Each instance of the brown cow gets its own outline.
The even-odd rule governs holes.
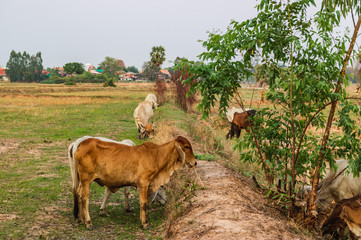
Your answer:
[[[73,157],[73,153],[76,149],[79,143],[89,138],[94,138],[94,137],[88,136],[84,136],[84,137],[77,139],[77,141],[70,144],[68,148],[68,158],[72,177],[73,183],[73,188],[75,187],[76,181],[76,176],[75,161]],[[105,191],[105,196],[102,204],[100,210],[100,215],[107,215],[106,212],[106,203],[110,196],[111,192],[109,188],[107,187]],[[119,142],[114,140],[102,137],[96,137],[95,138],[108,142],[113,142],[130,146],[135,146],[134,142],[128,139]],[[124,205],[127,212],[131,211],[130,210],[130,207],[128,198],[129,194],[129,187],[125,187],[124,190],[124,194],[125,196],[124,201]]]
[[[149,198],[151,203],[156,202],[158,202],[163,205],[166,203],[166,197],[164,187],[160,188],[155,192],[154,193],[150,191],[148,193],[148,200]],[[68,152],[69,164],[70,164],[73,183],[74,185],[75,171],[75,161],[73,157],[73,153],[72,152],[76,150],[77,146],[76,144],[75,148],[74,146],[76,142],[74,142],[69,145]],[[105,216],[107,215],[106,210],[106,204],[112,192],[111,191],[107,186],[106,188],[103,201],[100,208],[100,215]],[[130,146],[135,146],[136,144],[132,141],[128,139],[123,140],[119,142],[114,140],[102,137],[94,137],[96,138],[107,142],[113,142]],[[129,196],[129,187],[124,187],[124,206],[126,211],[130,213]],[[89,136],[85,136],[77,140],[77,144],[86,139],[91,138],[95,138],[93,137]]]
[[[226,136],[226,139],[230,138],[231,140],[236,134],[236,138],[239,138],[240,134],[242,129],[245,129],[248,133],[249,131],[249,129],[248,129],[251,125],[251,121],[253,116],[255,115],[257,111],[255,110],[247,110],[247,111],[240,113],[236,112],[235,111],[233,120],[231,124],[231,128]]]
[[[110,191],[115,192],[121,187],[128,186],[132,186],[137,187],[139,193],[140,203],[140,219],[144,228],[148,227],[146,215],[148,188],[155,192],[161,186],[166,184],[173,173],[185,164],[189,167],[193,167],[197,165],[190,142],[186,138],[179,136],[179,137],[165,144],[159,145],[150,142],[146,142],[137,146],[129,146],[113,142],[108,142],[95,138],[88,138],[79,142],[75,142],[76,149],[73,153],[76,174],[73,187],[74,201],[74,216],[86,224],[87,228],[92,228],[89,212],[89,200],[90,184],[94,181],[100,185],[108,187]]]
[[[326,234],[330,233],[334,235],[335,239],[337,237],[342,240],[344,230],[347,224],[353,234],[354,234],[358,237],[361,237],[361,194],[360,194],[348,199],[344,199],[337,203],[332,213],[328,218],[323,225],[323,233]],[[339,234],[336,230],[340,229]]]

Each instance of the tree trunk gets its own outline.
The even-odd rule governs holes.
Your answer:
[[[320,169],[323,162],[324,152],[326,149],[326,145],[328,141],[332,125],[337,104],[338,99],[332,100],[332,102],[330,111],[321,145],[321,149],[319,153],[317,162],[314,173],[312,184],[312,189],[308,206],[308,213],[309,217],[313,217],[312,211],[316,210],[315,204],[316,192],[318,188],[320,173]],[[361,23],[361,14],[355,27],[351,43],[344,61],[343,67],[341,71],[339,79],[336,86],[335,93],[339,92],[341,88],[342,80],[345,76],[346,69],[351,55],[353,50],[354,46]]]

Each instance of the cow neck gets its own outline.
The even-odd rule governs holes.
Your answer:
[[[158,152],[158,166],[160,169],[165,168],[163,167],[169,168],[174,165],[176,160],[177,160],[178,156],[177,152],[175,148],[175,141],[173,140],[169,142],[162,145],[160,145]]]
[[[175,140],[169,142],[159,146],[158,151],[158,168],[159,170],[155,176],[155,177],[151,183],[151,187],[152,191],[156,191],[159,187],[168,183],[170,178],[176,170],[180,168],[182,166],[182,162],[178,162],[177,160],[179,157],[177,150],[175,148]],[[159,156],[161,155],[162,157]]]

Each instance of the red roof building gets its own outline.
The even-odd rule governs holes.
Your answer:
[[[161,73],[169,77],[170,79],[171,76],[168,70],[160,70],[160,74]]]
[[[0,77],[5,76],[6,76],[6,72],[4,71],[7,69],[3,68],[0,68]]]
[[[118,60],[119,64],[120,62],[121,67],[126,68],[126,67],[123,60]]]

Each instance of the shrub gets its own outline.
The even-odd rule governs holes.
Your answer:
[[[115,87],[117,86],[113,83],[118,80],[117,79],[115,76],[104,75],[106,79],[105,83],[104,81],[103,87]]]
[[[42,84],[61,84],[65,83],[65,79],[58,76],[51,76],[51,77],[47,79],[40,82]]]
[[[64,85],[75,85],[76,83],[74,78],[72,77],[67,77],[66,76]]]
[[[190,89],[190,85],[185,85],[183,84],[183,80],[185,80],[189,78],[189,74],[187,70],[176,70],[172,75],[171,81],[175,84],[176,88],[175,87],[176,93],[175,92],[176,98],[176,102],[179,107],[186,112],[191,111],[192,107],[192,106],[195,102],[195,95],[191,92],[187,98],[187,93],[188,93]],[[193,81],[192,84],[194,83]]]

